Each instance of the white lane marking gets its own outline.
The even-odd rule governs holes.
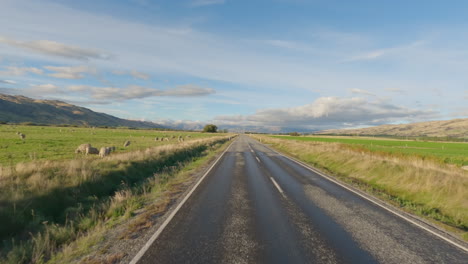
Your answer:
[[[136,264],[143,256],[152,244],[159,236],[165,228],[192,194],[200,184],[203,180],[211,171],[218,162],[224,155],[235,141],[233,141],[226,149],[206,172],[193,187],[190,191],[166,219],[137,254],[128,264]]]
[[[287,156],[273,149],[272,150],[278,154],[290,160],[315,173],[316,173],[330,181],[340,186],[374,204],[395,215],[420,228],[428,232],[449,243],[467,252],[468,252],[468,248],[439,234],[409,218],[377,202],[354,190],[341,183],[317,170],[317,169],[313,168],[306,164],[293,158]]]
[[[279,185],[274,179],[275,178],[270,177],[271,182],[272,181],[274,185],[283,196],[286,197],[282,189]]]
[[[260,159],[256,156],[255,157],[259,164],[260,163],[261,163]]]

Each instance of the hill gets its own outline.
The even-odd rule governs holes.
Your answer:
[[[89,109],[82,107],[55,100],[38,100],[22,96],[16,96],[0,94],[0,121],[10,123],[19,123],[30,122],[38,124],[57,125],[65,124],[83,126],[99,126],[149,128],[163,128],[158,124],[150,122],[128,120],[115,117],[107,114],[95,112]]]
[[[386,125],[357,129],[335,129],[319,131],[316,134],[352,135],[362,135],[360,136],[369,135],[376,135],[411,137],[418,137],[422,136],[429,137],[439,137],[462,138],[468,137],[468,118],[464,119],[458,119],[442,121],[433,121],[416,123],[395,125]]]

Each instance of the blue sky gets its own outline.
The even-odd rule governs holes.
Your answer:
[[[210,0],[162,1],[138,0],[115,1],[105,0],[84,1],[52,0],[32,1],[22,0],[0,0],[0,92],[47,99],[58,99],[124,118],[153,121],[168,125],[182,125],[189,128],[212,122],[222,127],[254,129],[266,131],[309,130],[354,127],[468,117],[468,4],[464,1],[392,1],[274,0],[270,1]]]

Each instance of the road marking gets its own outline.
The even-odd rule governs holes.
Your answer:
[[[261,163],[260,159],[256,156],[255,157],[259,164],[260,163]]]
[[[165,228],[185,203],[200,184],[203,180],[211,171],[214,167],[229,149],[235,141],[233,141],[226,149],[206,172],[193,187],[190,191],[166,219],[137,254],[131,261],[129,264],[136,264],[143,256],[152,244],[159,236]]]
[[[292,161],[313,172],[338,185],[357,195],[374,204],[395,215],[420,228],[428,232],[449,243],[468,253],[468,248],[441,235],[439,233],[435,232],[430,229],[407,217],[398,212],[391,209],[356,191],[334,179],[324,174],[316,169],[309,166],[309,165],[295,159],[279,152],[271,148],[271,150],[284,157]]]
[[[279,185],[274,179],[275,178],[270,177],[270,179],[273,183],[274,185],[283,196],[284,197],[286,197],[282,189]]]

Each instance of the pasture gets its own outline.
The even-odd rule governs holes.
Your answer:
[[[190,132],[149,130],[118,128],[94,128],[72,127],[32,126],[10,125],[0,125],[0,166],[14,165],[21,162],[27,162],[37,160],[64,160],[84,156],[81,154],[75,154],[75,150],[80,144],[89,143],[94,147],[115,146],[117,153],[139,150],[162,145],[177,143],[179,135],[186,140],[205,138],[215,135],[213,134]],[[155,141],[155,137],[162,138],[168,138],[170,141]],[[132,143],[127,147],[123,146],[124,142],[128,140]],[[24,140],[16,133],[20,132],[26,136]]]
[[[347,144],[355,148],[359,148],[360,147],[370,151],[376,152],[387,153],[394,155],[399,155],[410,156],[415,155],[419,157],[434,159],[444,163],[453,164],[460,166],[468,165],[468,143],[458,142],[439,142],[423,141],[399,140],[374,138],[350,137],[340,137],[336,136],[332,137],[314,136],[272,136],[277,138],[301,141],[316,142],[333,142]]]

